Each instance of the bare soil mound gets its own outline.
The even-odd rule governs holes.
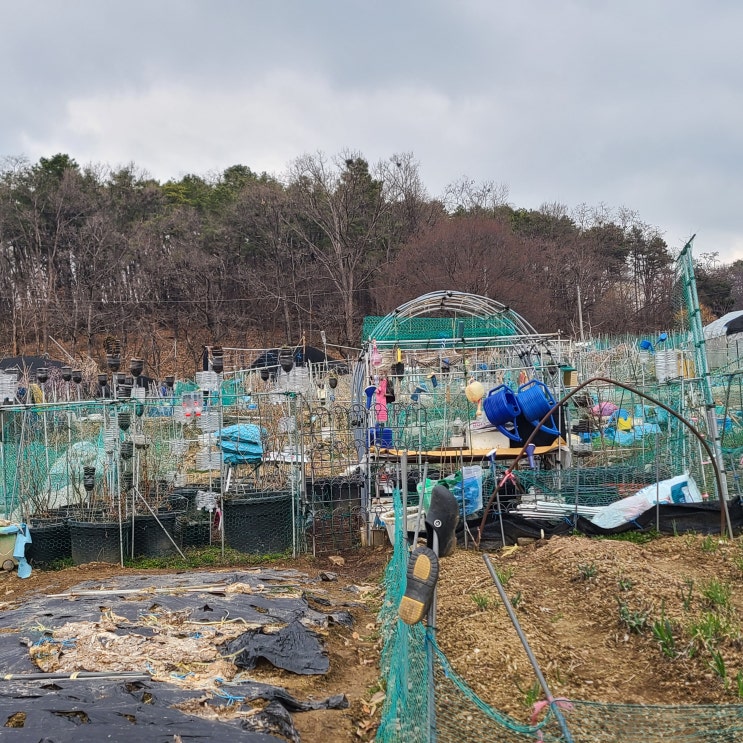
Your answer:
[[[490,556],[516,612],[517,618],[555,696],[594,701],[657,704],[740,703],[743,692],[743,639],[741,583],[743,576],[743,543],[689,535],[655,539],[644,544],[576,536],[552,538]],[[531,666],[480,554],[460,550],[454,557],[442,559],[438,598],[438,640],[455,669],[486,702],[523,720],[536,698],[541,697]]]

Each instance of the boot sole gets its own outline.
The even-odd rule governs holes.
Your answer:
[[[408,564],[406,588],[398,609],[398,614],[404,623],[411,625],[421,621],[427,613],[432,601],[438,577],[439,568],[437,555],[430,548],[421,546],[411,553]]]

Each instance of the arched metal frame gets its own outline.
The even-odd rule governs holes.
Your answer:
[[[374,329],[374,337],[380,345],[394,345],[393,341],[385,339],[394,334],[395,326],[402,321],[424,316],[433,316],[443,313],[461,317],[498,318],[510,332],[492,337],[510,337],[517,336],[542,338],[530,323],[509,307],[487,297],[451,290],[441,290],[426,294],[402,304],[382,319]],[[476,339],[480,344],[491,339],[481,337]],[[368,344],[373,338],[364,338],[364,342]]]

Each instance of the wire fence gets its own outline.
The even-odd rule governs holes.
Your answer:
[[[303,370],[264,381],[251,370],[226,376],[206,371],[189,380],[154,390],[120,385],[104,397],[81,401],[42,384],[21,403],[18,399],[18,380],[0,408],[1,455],[0,508],[9,519],[29,523],[33,535],[29,558],[37,566],[51,565],[60,560],[121,562],[128,557],[172,555],[186,548],[216,545],[254,554],[329,552],[360,547],[368,517],[368,468],[359,466],[363,457],[354,440],[348,381],[333,376],[333,394],[321,398],[318,389],[331,390],[327,368],[311,377]]]
[[[410,545],[402,529],[403,509],[402,494],[396,490],[393,498],[396,521],[394,549],[385,574],[385,596],[378,616],[382,641],[380,668],[386,682],[386,695],[376,738],[377,743],[430,743],[531,742],[598,743],[651,743],[672,740],[682,740],[697,743],[733,742],[743,740],[743,705],[650,705],[603,703],[571,699],[558,701],[562,723],[548,704],[537,718],[525,722],[495,708],[476,695],[464,677],[456,672],[437,643],[435,629],[422,623],[407,625],[398,618],[397,610],[406,587],[406,574]]]

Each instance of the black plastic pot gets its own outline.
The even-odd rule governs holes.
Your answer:
[[[48,567],[59,561],[71,558],[72,554],[69,527],[65,518],[52,516],[54,517],[30,518],[30,531],[32,542],[26,549],[26,556],[30,564],[35,567]]]
[[[95,486],[95,466],[84,466],[83,471],[83,483],[85,490],[89,492],[93,490]]]
[[[143,367],[144,363],[142,359],[136,358],[132,358],[130,362],[130,372],[133,377],[139,377],[143,371]]]
[[[225,500],[223,513],[225,542],[228,546],[241,552],[253,554],[267,554],[284,552],[293,546],[293,529],[292,516],[293,500],[291,491],[273,491],[262,493],[256,493],[233,500]]]
[[[121,557],[121,536],[123,531],[123,550],[125,557],[129,552],[131,525],[127,522],[120,527],[119,522],[90,522],[69,520],[69,527],[72,557],[74,564],[79,565],[94,562],[101,562],[119,564]]]
[[[166,556],[176,553],[176,548],[168,537],[168,533],[175,541],[176,537],[176,512],[170,512],[157,514],[157,519],[151,513],[150,515],[134,515],[133,540],[134,557],[159,557]]]

